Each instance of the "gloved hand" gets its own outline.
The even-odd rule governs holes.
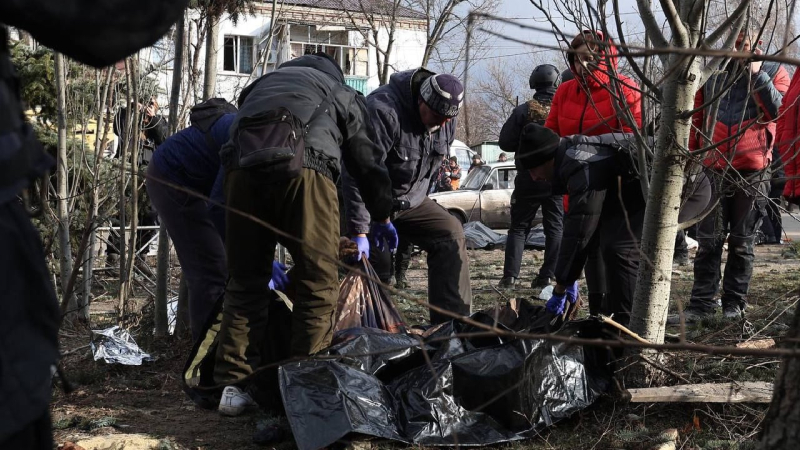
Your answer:
[[[370,256],[370,243],[368,237],[364,236],[356,236],[351,240],[356,243],[358,248],[358,254],[356,260],[357,261],[361,260],[363,254],[368,260]]]
[[[556,315],[562,315],[566,309],[567,303],[573,304],[577,301],[578,295],[578,284],[577,281],[567,287],[563,293],[559,294],[554,291],[553,294],[546,304],[546,309],[550,312]]]
[[[572,285],[567,287],[565,291],[567,299],[571,304],[575,304],[578,298],[579,294],[579,286],[577,281],[572,284]]]
[[[566,300],[567,295],[566,292],[559,294],[554,292],[546,304],[546,310],[557,316],[563,315],[565,309],[567,298]]]
[[[284,291],[288,285],[290,280],[286,271],[288,270],[286,266],[278,261],[277,260],[273,260],[271,281],[270,279],[269,286],[270,290]]]
[[[396,230],[393,224],[388,220],[385,222],[373,222],[370,234],[371,234],[372,244],[381,251],[385,251],[388,243],[388,249],[390,252],[394,252],[398,245],[399,238]]]

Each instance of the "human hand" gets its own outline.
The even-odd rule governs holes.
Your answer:
[[[568,286],[565,290],[566,298],[571,304],[575,304],[578,298],[579,294],[579,286],[577,280],[572,285]]]
[[[388,251],[393,252],[397,248],[399,241],[397,230],[388,218],[382,222],[373,222],[371,229],[372,245],[376,246],[381,251],[385,251],[388,243]]]
[[[273,260],[272,269],[272,274],[271,279],[269,283],[269,287],[271,290],[284,291],[289,284],[290,280],[288,274],[286,273],[287,267],[283,264],[276,260]]]
[[[567,292],[558,293],[554,290],[552,295],[546,304],[546,310],[557,316],[563,315],[566,305],[567,297]]]
[[[762,67],[763,63],[763,61],[752,61],[749,65],[750,73],[753,75],[757,75],[760,71]],[[755,55],[763,55],[763,51],[759,48],[756,48],[754,52]]]
[[[358,254],[355,261],[359,261],[362,257],[366,257],[368,260],[370,256],[370,244],[369,240],[365,234],[360,234],[351,240],[357,244],[358,250]]]

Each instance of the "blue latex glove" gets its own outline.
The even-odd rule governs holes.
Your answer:
[[[272,273],[271,279],[269,283],[269,287],[271,290],[284,291],[289,283],[289,278],[287,272],[287,267],[283,264],[276,260],[273,260]]]
[[[546,310],[552,313],[557,316],[563,315],[565,309],[567,300],[567,296],[566,292],[559,294],[554,292],[550,299],[546,302]]]
[[[358,255],[356,261],[361,260],[363,254],[369,260],[370,254],[370,243],[368,237],[364,236],[365,237],[356,236],[351,240],[356,243],[358,248]]]
[[[567,287],[565,291],[567,299],[571,304],[575,304],[578,298],[579,294],[579,286],[576,280],[572,285]]]
[[[372,244],[381,251],[385,251],[387,246],[390,252],[394,252],[398,245],[399,240],[397,232],[394,226],[391,222],[373,222],[371,229]]]
[[[577,280],[576,282],[566,288],[564,294],[558,294],[554,292],[550,299],[546,304],[546,309],[550,312],[556,315],[562,315],[566,309],[567,303],[573,304],[577,301],[578,295],[578,290],[579,288]]]

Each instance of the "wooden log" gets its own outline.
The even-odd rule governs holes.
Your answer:
[[[637,403],[686,402],[717,403],[769,403],[772,397],[773,389],[773,384],[768,382],[732,382],[730,383],[710,383],[648,388],[629,389],[630,401]]]

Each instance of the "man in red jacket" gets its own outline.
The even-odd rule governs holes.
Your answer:
[[[776,145],[780,153],[784,168],[786,180],[783,193],[786,200],[800,206],[800,157],[800,75],[796,71],[787,92],[784,97],[777,124],[777,141]]]
[[[718,96],[719,110],[714,114],[713,106],[707,106],[694,115],[694,130],[690,140],[690,150],[708,149],[704,165],[715,175],[715,194],[719,199],[719,204],[698,226],[697,237],[699,247],[694,266],[695,279],[689,306],[684,311],[686,323],[695,322],[714,314],[716,304],[714,300],[722,278],[722,303],[724,316],[728,319],[743,319],[753,266],[755,234],[765,214],[766,196],[768,192],[769,170],[779,108],[789,83],[788,72],[778,64],[738,59],[732,61],[709,79],[696,95],[695,106],[699,107]],[[753,35],[741,33],[735,45],[738,51],[761,54]],[[728,256],[723,277],[720,269],[724,242],[728,239]],[[678,323],[680,319],[676,314],[668,318],[668,323]]]

